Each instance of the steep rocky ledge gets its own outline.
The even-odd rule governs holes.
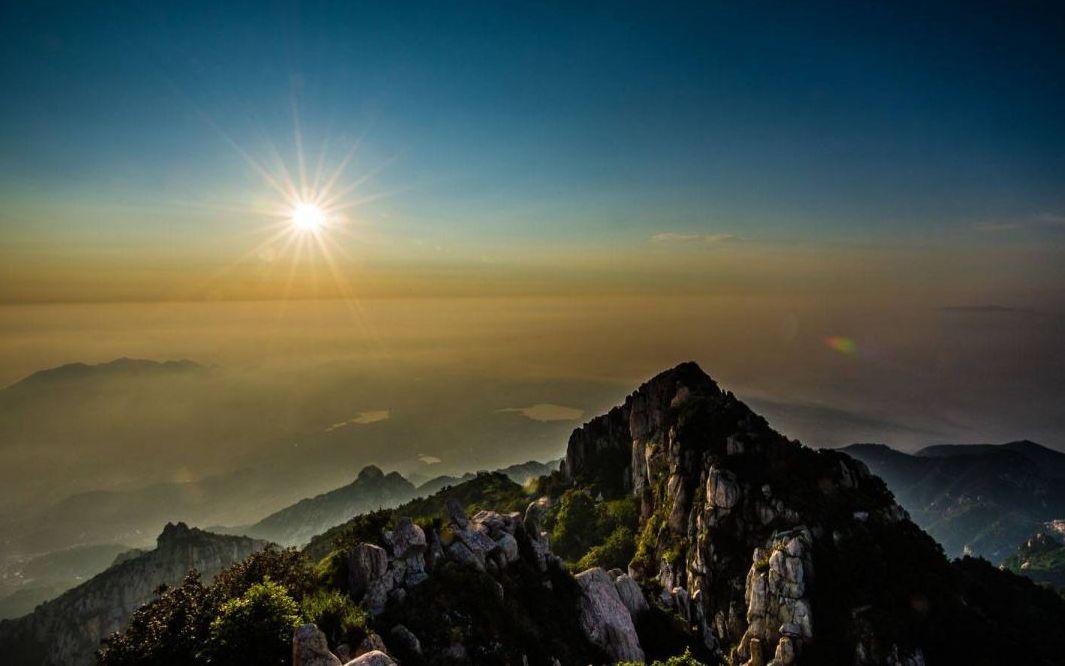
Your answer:
[[[931,654],[952,659],[971,647],[971,639],[957,628],[978,625],[952,581],[952,569],[938,545],[911,522],[879,478],[872,476],[863,464],[839,452],[809,449],[779,434],[731,393],[723,390],[695,364],[687,362],[646,382],[620,406],[576,430],[570,438],[563,473],[572,484],[608,498],[634,494],[641,506],[640,536],[629,572],[657,605],[672,609],[694,630],[707,650],[731,664],[854,663],[920,664]]]
[[[128,559],[119,558],[113,566],[85,583],[40,606],[32,613],[16,620],[0,622],[0,647],[9,663],[36,663],[80,666],[94,663],[94,655],[102,638],[123,628],[132,612],[153,597],[153,592],[161,585],[178,584],[191,569],[195,569],[208,578],[266,546],[267,542],[241,537],[217,535],[179,524],[167,524],[159,536],[155,549]]]

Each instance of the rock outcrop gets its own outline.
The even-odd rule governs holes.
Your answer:
[[[628,608],[621,598],[614,582],[605,570],[597,567],[585,571],[575,576],[582,592],[580,608],[580,622],[582,630],[592,643],[602,648],[616,661],[644,661],[644,655]]]
[[[928,609],[910,602],[938,572],[950,569],[933,541],[915,528],[884,486],[863,464],[837,452],[811,450],[776,433],[763,419],[691,363],[685,363],[646,382],[621,405],[572,433],[562,473],[575,485],[608,498],[632,495],[640,502],[640,534],[630,572],[632,583],[660,590],[654,603],[679,616],[699,636],[704,648],[731,664],[845,663],[864,653],[871,663],[889,663],[892,655],[914,658],[899,647],[905,622],[920,624]],[[609,587],[628,616],[641,611],[629,581],[619,580]],[[916,571],[875,551],[882,539],[912,559],[930,563],[927,571]],[[863,621],[863,608],[898,618],[898,623],[880,626]],[[834,576],[825,584],[814,574],[827,568]],[[904,594],[884,591],[897,586],[911,591]]]
[[[378,650],[374,650],[361,655],[348,662],[344,666],[396,666],[396,662],[384,652]]]
[[[648,603],[638,583],[631,576],[619,572],[619,574],[614,582],[620,599],[627,609],[634,622],[638,619],[640,615],[649,609]]]
[[[159,585],[176,585],[194,568],[209,580],[223,569],[266,547],[266,542],[243,537],[218,535],[179,524],[167,524],[158,538],[155,549],[133,557],[120,560],[112,567],[55,599],[41,605],[31,614],[16,620],[0,622],[0,654],[34,655],[33,659],[23,662],[68,666],[87,666],[94,663],[94,654],[103,638],[123,628],[134,610],[151,599]]]
[[[442,567],[459,567],[499,577],[512,565],[522,563],[528,571],[546,572],[552,564],[560,572],[560,562],[550,551],[545,532],[529,533],[525,526],[540,527],[535,517],[541,504],[534,503],[525,514],[480,511],[471,517],[457,501],[447,503],[447,523],[439,529],[424,529],[407,517],[397,517],[391,530],[382,531],[380,543],[358,542],[343,552],[347,573],[347,593],[370,611],[371,617],[380,623],[386,610],[402,607],[407,597]],[[629,612],[621,600],[612,579],[607,578],[606,592],[595,587],[588,590],[586,620],[589,632],[601,638],[600,646],[620,637],[627,641],[615,651],[618,658],[643,658]],[[356,658],[346,663],[385,666],[392,663],[388,645],[400,654],[420,658],[424,653],[420,638],[401,623],[388,622],[378,627],[388,639],[371,632],[356,651]],[[329,656],[339,660],[325,645],[326,656],[322,656],[324,637],[313,625],[305,625],[296,631],[293,640],[294,666],[327,666]],[[450,659],[461,662],[466,659],[466,647],[459,641],[438,650]],[[502,599],[503,587],[496,581],[491,589],[497,601]]]
[[[308,623],[297,628],[293,635],[292,666],[341,666],[341,660],[330,651],[325,634],[314,624]]]
[[[308,623],[302,625],[296,629],[293,635],[292,666],[387,666],[396,666],[396,662],[383,650],[374,649],[363,652],[353,659],[343,662],[329,650],[325,634],[316,625]]]
[[[407,590],[429,579],[432,569],[449,561],[481,571],[497,573],[521,558],[519,537],[527,542],[537,567],[543,571],[554,557],[550,552],[545,533],[527,534],[526,521],[521,513],[502,514],[492,511],[480,511],[472,517],[467,516],[461,504],[452,500],[447,506],[449,522],[442,530],[428,533],[407,517],[399,517],[393,529],[382,534],[383,547],[370,543],[359,543],[346,553],[349,592],[355,600],[361,600],[374,616],[382,613],[390,601],[403,599]]]

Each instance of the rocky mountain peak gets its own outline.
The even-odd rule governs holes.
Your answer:
[[[1020,548],[1020,552],[1027,554],[1037,554],[1053,550],[1060,548],[1062,544],[1052,536],[1044,532],[1040,532],[1029,537]]]
[[[164,550],[171,547],[177,543],[186,539],[193,530],[186,523],[182,522],[173,523],[169,521],[164,527],[157,539],[157,547]]]
[[[634,440],[659,438],[681,424],[682,416],[697,411],[707,414],[713,413],[736,424],[746,419],[765,422],[729,393],[723,392],[714,380],[694,362],[685,362],[652,378],[627,397],[624,403],[574,431],[569,440],[563,470],[568,479],[582,485],[592,485],[607,493],[632,490],[634,486],[632,449],[631,445]]]
[[[381,479],[385,476],[383,471],[375,465],[368,465],[359,472],[356,480],[363,483]]]
[[[934,543],[912,525],[881,481],[869,474],[865,465],[835,451],[813,451],[771,429],[767,422],[728,391],[724,391],[694,363],[684,363],[647,381],[618,407],[575,430],[569,441],[564,471],[569,480],[607,498],[631,495],[639,501],[641,522],[636,555],[629,567],[631,576],[646,587],[661,590],[661,603],[671,607],[700,634],[707,649],[720,652],[732,664],[793,663],[804,653],[806,663],[833,663],[861,649],[875,661],[898,649],[901,637],[869,627],[859,609],[892,603],[891,612],[905,618],[916,612],[863,583],[859,589],[839,594],[838,585],[850,575],[855,585],[869,576],[908,576],[906,572],[893,572],[894,563],[878,560],[879,572],[855,570],[853,564],[867,557],[872,544],[888,538],[894,545],[925,554],[935,564],[947,566]],[[848,572],[837,580],[820,585],[814,571],[836,569]],[[834,624],[830,635],[816,631],[819,621]]]

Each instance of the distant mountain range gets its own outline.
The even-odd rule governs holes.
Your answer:
[[[618,389],[588,382],[488,381],[477,375],[450,372],[411,374],[401,364],[377,375],[343,365],[304,370],[298,377],[279,371],[212,367],[186,360],[162,361],[123,358],[100,364],[73,363],[35,373],[0,390],[0,566],[80,545],[109,544],[149,546],[160,523],[178,520],[202,526],[249,525],[304,498],[350,483],[356,471],[371,462],[384,468],[401,470],[415,486],[432,480],[430,474],[454,474],[436,483],[453,483],[475,469],[495,469],[511,463],[516,455],[546,459],[560,455],[559,444],[584,408]],[[573,406],[563,419],[521,407],[547,401]]]
[[[1012,554],[1018,545],[1050,521],[1065,518],[1065,455],[1028,440],[997,445],[943,445],[928,447],[910,455],[881,444],[854,444],[841,450],[864,463],[885,482],[916,523],[942,544],[948,555],[976,554],[998,564]]]
[[[130,550],[130,546],[110,543],[66,546],[72,538],[116,539],[128,544],[144,545],[143,524],[163,524],[172,519],[191,515],[221,515],[224,478],[179,484],[161,484],[133,492],[99,492],[78,494],[27,518],[18,531],[5,535],[3,543],[45,553],[30,559],[14,559],[0,568],[0,619],[18,617],[107,568],[117,555]],[[304,545],[310,538],[365,512],[397,506],[412,499],[433,495],[444,488],[477,478],[473,471],[461,476],[438,476],[417,487],[397,472],[386,473],[372,465],[365,467],[351,484],[296,502],[249,526],[207,528],[222,534],[250,536],[286,546]],[[545,463],[530,461],[495,470],[520,485],[558,469],[560,459]],[[246,479],[238,474],[228,480],[238,484]]]
[[[388,651],[407,663],[609,663],[663,659],[689,651],[703,663],[786,664],[1056,663],[1065,650],[1065,603],[1060,596],[976,558],[948,561],[933,540],[910,521],[882,480],[841,451],[809,449],[783,436],[691,362],[655,376],[618,406],[571,432],[562,467],[529,462],[513,468],[515,476],[550,473],[524,488],[502,473],[433,479],[417,487],[398,474],[366,467],[352,483],[278,511],[245,530],[271,531],[297,542],[317,523],[333,523],[299,551],[269,550],[234,568],[241,584],[204,589],[193,579],[145,607],[101,655],[104,664],[196,663],[223,615],[249,633],[267,625],[267,617],[243,611],[262,601],[267,578],[281,589],[268,593],[328,630],[336,618],[316,605],[328,596],[365,609],[346,633],[319,633],[311,647],[306,624],[263,663],[341,664],[327,649],[368,661],[373,650]],[[193,566],[209,576],[267,546],[264,541],[210,533],[170,523],[151,552],[122,554],[109,569],[18,620],[0,622],[0,652],[6,664],[89,664],[100,637],[121,628],[160,583],[174,584]],[[958,448],[912,456],[881,447],[850,448],[901,475],[927,470],[931,511],[1025,497],[1054,477],[1035,474],[1025,452],[1051,467],[1055,458],[1027,445],[958,455]],[[583,573],[565,569],[551,547],[579,541]],[[1027,569],[1054,544],[1032,541],[1017,568]],[[443,490],[384,511],[364,512],[442,486]],[[1001,464],[998,477],[987,469],[988,460]],[[294,620],[286,609],[286,636]],[[218,663],[246,662],[231,656]]]
[[[77,362],[38,371],[3,389],[13,393],[18,393],[42,390],[54,391],[69,387],[78,390],[81,382],[85,380],[119,375],[129,378],[136,376],[157,376],[161,374],[170,374],[203,371],[207,368],[188,359],[160,361],[122,357],[108,362],[97,364],[89,364]]]
[[[430,496],[449,486],[453,486],[476,478],[476,474],[471,472],[460,477],[442,476],[430,480],[417,487],[397,472],[385,473],[378,467],[371,465],[363,469],[351,484],[299,502],[274,513],[247,528],[229,528],[224,531],[268,540],[283,545],[292,546],[305,544],[313,537],[358,515],[378,509],[393,508],[414,498]],[[561,461],[557,460],[547,463],[531,461],[496,470],[520,485],[557,470]]]

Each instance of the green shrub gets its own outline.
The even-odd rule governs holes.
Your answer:
[[[283,586],[268,579],[250,587],[241,597],[224,602],[217,617],[210,624],[208,640],[204,652],[207,662],[211,664],[241,664],[245,663],[286,665],[290,661],[293,630],[301,623],[299,608]]]
[[[342,590],[346,588],[348,576],[347,560],[344,551],[334,550],[319,561],[314,567],[314,575],[320,588]]]
[[[156,664],[160,666],[182,666],[195,663],[213,613],[213,608],[199,574],[192,570],[179,586],[158,588],[155,599],[134,612],[124,630],[107,637],[97,655],[98,664],[102,666],[132,666],[138,664]]]
[[[651,663],[650,666],[707,666],[702,662],[698,661],[687,648],[683,654],[671,657],[664,661],[658,660]],[[644,664],[636,662],[619,662],[617,666],[644,666]]]
[[[575,490],[563,494],[554,523],[551,539],[552,548],[556,554],[567,560],[577,560],[591,547],[600,541],[597,531],[598,519],[595,502],[587,492]]]
[[[635,554],[635,536],[633,530],[623,525],[614,530],[601,545],[593,546],[577,563],[577,568],[582,571],[597,566],[606,569],[618,568],[625,569]]]
[[[221,572],[209,589],[213,602],[218,606],[228,600],[240,597],[252,586],[268,579],[284,587],[288,593],[298,602],[307,593],[315,588],[315,579],[313,570],[305,556],[294,549],[282,549],[275,547],[270,547],[254,554]]]
[[[331,645],[345,643],[356,645],[366,636],[367,613],[352,601],[350,597],[335,590],[320,590],[304,598],[302,605],[303,615],[306,621],[316,624],[326,635]]]

